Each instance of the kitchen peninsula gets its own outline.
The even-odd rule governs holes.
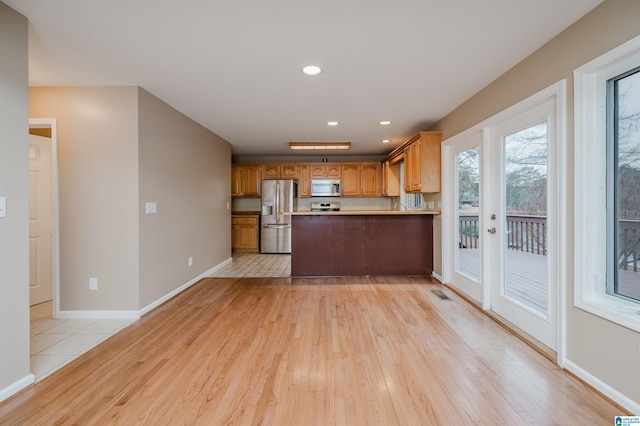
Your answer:
[[[342,210],[343,211],[319,212],[310,211],[289,213],[292,217],[291,273],[292,277],[301,276],[407,275],[431,276],[433,268],[433,216],[441,213],[433,210],[397,211],[374,210],[366,211]]]

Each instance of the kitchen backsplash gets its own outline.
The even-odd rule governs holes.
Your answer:
[[[392,199],[388,197],[374,197],[368,198],[360,197],[356,198],[344,197],[312,197],[308,198],[299,198],[298,203],[298,210],[310,210],[311,206],[311,202],[339,202],[342,210],[390,210],[392,207]],[[246,199],[238,198],[232,200],[232,211],[260,211],[261,207],[260,198]]]
[[[341,210],[387,210],[391,209],[391,199],[387,197],[376,197],[368,198],[360,197],[356,198],[344,197],[312,197],[308,198],[300,198],[298,202],[298,210],[310,210],[311,206],[311,202],[339,202]]]

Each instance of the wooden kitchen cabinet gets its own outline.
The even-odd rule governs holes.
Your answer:
[[[299,166],[295,164],[262,164],[262,179],[299,179]]]
[[[404,188],[405,192],[410,193],[420,192],[421,186],[421,153],[419,141],[415,141],[405,148],[405,173]]]
[[[342,196],[348,197],[351,196],[355,197],[362,196],[366,196],[377,197],[381,195],[380,183],[381,179],[381,169],[379,163],[361,163],[359,164],[343,164],[341,172],[342,178],[341,184]]]
[[[382,179],[382,187],[381,196],[400,196],[400,161],[393,163],[387,160],[381,164],[382,173],[381,171]]]
[[[291,163],[241,163],[232,165],[232,198],[260,198],[261,180],[276,179],[297,179],[299,183],[298,192],[299,197],[311,197],[311,187],[310,183],[312,179],[341,179],[342,195],[348,197],[381,197],[383,180],[381,164],[361,162],[355,163]]]
[[[280,177],[280,166],[278,165],[272,165],[264,164],[262,167],[262,179],[279,179]]]
[[[408,193],[436,193],[441,191],[441,132],[421,132],[393,152],[387,157],[387,161],[392,161],[400,155],[404,156],[404,190]]]
[[[300,197],[311,197],[310,172],[310,166],[306,165],[300,165],[299,168],[299,183],[298,192]]]
[[[232,250],[236,252],[259,252],[259,215],[232,215]]]
[[[341,188],[342,196],[348,197],[351,196],[361,196],[361,178],[360,180],[361,167],[356,164],[349,164],[347,165],[342,165],[341,176],[342,174]]]
[[[341,178],[341,164],[332,164],[322,163],[318,164],[311,165],[310,174],[310,178],[316,178],[337,179]]]
[[[257,165],[232,165],[232,172],[231,181],[232,187],[231,191],[234,198],[259,198],[260,196],[262,175],[261,170],[261,166]]]
[[[361,195],[365,197],[371,196],[374,197],[379,197],[381,194],[381,169],[380,164],[376,163],[370,164],[361,164]]]

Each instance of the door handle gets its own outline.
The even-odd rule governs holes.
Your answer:
[[[496,234],[496,232],[497,232],[495,227],[491,227],[493,228],[488,229],[488,232],[491,234]]]
[[[278,229],[282,229],[291,228],[291,225],[287,224],[264,224],[263,227],[265,228]]]

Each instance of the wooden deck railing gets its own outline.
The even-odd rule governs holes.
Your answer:
[[[619,231],[620,235],[619,240],[620,254],[619,269],[627,270],[637,272],[640,270],[640,220],[619,220]]]
[[[546,216],[522,215],[507,215],[507,245],[509,249],[543,255],[547,255]],[[478,215],[469,215],[459,214],[459,233],[460,237],[459,246],[463,248],[479,248],[479,237],[480,233]]]
[[[509,249],[544,255],[547,255],[546,216],[522,215],[507,215],[507,243]],[[619,220],[619,227],[620,236],[619,240],[620,252],[619,269],[640,272],[640,220]],[[468,214],[459,214],[459,248],[478,248],[480,231],[478,215]]]

